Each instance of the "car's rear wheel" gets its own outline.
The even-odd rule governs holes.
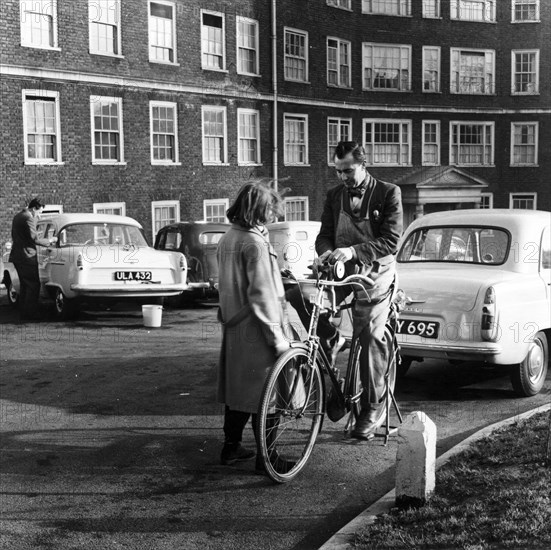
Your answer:
[[[545,381],[548,369],[549,356],[548,353],[548,344],[546,336],[543,332],[538,332],[531,343],[526,357],[520,364],[514,365],[511,374],[511,380],[514,391],[519,395],[523,397],[527,397],[535,395],[541,390]]]
[[[8,302],[11,306],[16,307],[18,303],[19,298],[19,294],[15,288],[14,284],[9,277],[6,277],[6,281],[5,283],[7,291],[7,296]]]
[[[67,298],[64,294],[60,288],[56,289],[54,302],[55,306],[56,317],[61,320],[67,320],[73,318],[75,315],[77,310],[76,307],[76,300]]]

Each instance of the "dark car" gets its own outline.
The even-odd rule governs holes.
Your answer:
[[[188,290],[182,294],[182,298],[206,298],[216,296],[218,287],[218,266],[216,254],[218,243],[220,239],[230,227],[230,223],[198,222],[185,222],[175,223],[162,227],[157,234],[155,241],[154,248],[159,250],[180,252],[185,255],[188,265]]]

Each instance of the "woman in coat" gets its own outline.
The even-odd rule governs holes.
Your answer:
[[[225,404],[224,432],[225,440],[221,455],[221,463],[227,465],[254,457],[255,452],[241,446],[243,430],[252,414],[254,431],[256,414],[265,380],[270,369],[279,355],[289,348],[289,340],[285,337],[284,329],[287,325],[284,290],[277,261],[277,256],[269,242],[265,224],[277,218],[281,208],[281,198],[273,189],[259,181],[250,181],[242,187],[234,203],[227,211],[227,216],[232,225],[218,244],[220,320],[223,324],[223,340],[219,368],[218,395],[219,401]]]

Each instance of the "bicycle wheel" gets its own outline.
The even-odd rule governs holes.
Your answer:
[[[276,362],[267,379],[263,390],[257,417],[257,429],[261,457],[267,474],[275,482],[282,483],[290,481],[301,471],[310,456],[320,429],[324,413],[324,399],[325,391],[323,378],[318,364],[314,366],[310,364],[306,349],[295,348],[284,353]]]

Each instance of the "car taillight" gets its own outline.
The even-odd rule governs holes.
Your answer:
[[[181,255],[179,259],[179,266],[182,271],[186,270],[187,268],[185,257],[186,256]]]
[[[497,335],[496,312],[496,295],[494,287],[487,287],[482,310],[481,331],[482,338],[485,340],[495,340]]]
[[[77,262],[76,263],[77,267],[79,270],[83,270],[83,261],[82,254],[79,254],[77,258]]]

